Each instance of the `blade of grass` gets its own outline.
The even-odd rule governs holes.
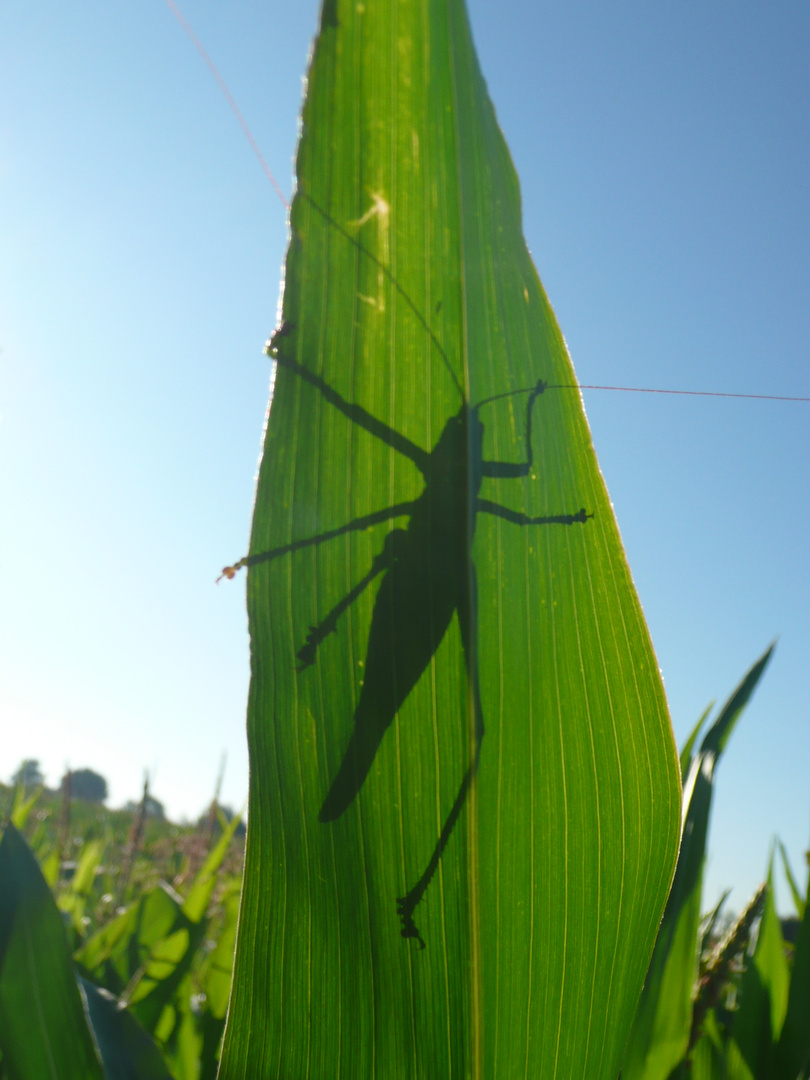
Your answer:
[[[692,759],[684,787],[684,808],[682,838],[677,868],[622,1068],[623,1080],[665,1080],[686,1054],[692,1025],[692,999],[697,968],[702,878],[716,766],[739,719],[770,659],[775,646],[771,646],[752,667],[726,703],[704,737],[698,754]]]

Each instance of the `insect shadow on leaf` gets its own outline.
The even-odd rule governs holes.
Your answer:
[[[525,478],[533,467],[532,424],[534,405],[548,385],[541,379],[532,388],[495,395],[473,406],[468,403],[438,339],[388,268],[312,199],[301,193],[320,215],[381,268],[426,329],[463,399],[459,411],[448,419],[433,449],[429,452],[345,397],[293,356],[294,326],[286,321],[269,340],[266,351],[277,363],[317,390],[326,401],[350,420],[413,462],[425,481],[420,496],[354,519],[337,528],[246,557],[222,571],[230,579],[239,570],[400,517],[408,517],[407,526],[389,531],[367,574],[309,632],[297,655],[299,673],[313,664],[319,647],[329,634],[338,632],[340,617],[378,576],[383,575],[373,605],[363,680],[348,746],[317,817],[322,824],[336,820],[348,809],[360,791],[387,729],[434,656],[455,614],[457,618],[465,660],[468,701],[473,711],[474,751],[426,868],[414,886],[396,902],[402,936],[426,945],[414,921],[414,911],[427,890],[464,805],[478,767],[485,728],[478,677],[477,586],[472,550],[477,515],[484,512],[519,526],[584,524],[592,515],[583,508],[573,513],[536,517],[516,511],[479,496],[483,479]],[[526,393],[525,461],[514,463],[484,460],[483,452],[484,427],[478,411],[497,399]]]

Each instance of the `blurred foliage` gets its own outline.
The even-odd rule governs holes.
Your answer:
[[[622,1068],[622,1080],[805,1080],[810,1074],[810,933],[805,892],[800,890],[781,844],[780,851],[797,916],[779,920],[776,914],[773,887],[773,858],[765,881],[738,916],[722,915],[727,892],[713,911],[700,918],[702,881],[705,864],[710,811],[719,760],[773,653],[771,648],[751,668],[703,736],[698,753],[692,752],[711,710],[704,712],[682,750],[681,760],[685,783],[682,840],[678,866]]]
[[[241,882],[244,828],[238,815],[215,805],[192,825],[178,825],[142,812],[150,797],[147,790],[138,811],[111,810],[39,788],[32,793],[0,785],[0,815],[17,825],[6,828],[0,848],[0,1055],[0,1079],[41,1075],[44,1048],[57,1063],[53,1076],[193,1080],[215,1077],[230,989]],[[810,1069],[810,929],[806,887],[777,845],[796,915],[778,919],[773,894],[774,858],[765,882],[739,915],[724,912],[727,896],[697,920],[715,766],[770,657],[770,650],[748,673],[693,751],[709,714],[703,716],[681,755],[687,782],[680,862],[623,1067],[622,1080],[637,1076],[649,1080],[809,1080]],[[91,1053],[99,1053],[101,1073],[96,1073]]]
[[[178,1080],[214,1077],[229,994],[244,849],[240,817],[214,806],[197,825],[178,825],[148,813],[148,789],[137,810],[114,810],[39,788],[32,797],[0,784],[0,815],[8,823],[0,849],[3,871],[0,892],[0,1052],[0,1078],[40,1074],[43,1046],[54,1060],[55,1076],[73,1076],[74,1061],[94,1045],[105,1077],[174,1077]],[[27,998],[44,1002],[41,1010],[31,1010]],[[77,1075],[96,1075],[86,1061]],[[81,1033],[82,1023],[93,1031],[91,1043]]]

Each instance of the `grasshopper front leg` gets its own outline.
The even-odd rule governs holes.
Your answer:
[[[583,507],[577,513],[556,515],[532,517],[521,512],[515,511],[486,499],[477,498],[476,503],[476,510],[494,515],[521,526],[530,525],[562,524],[569,525],[583,523],[594,517],[594,513],[587,513]]]
[[[527,476],[533,462],[532,437],[532,425],[533,407],[536,400],[544,391],[548,384],[541,378],[532,390],[529,396],[526,413],[526,462],[511,463],[492,461],[481,461],[481,476],[496,479],[518,478]]]

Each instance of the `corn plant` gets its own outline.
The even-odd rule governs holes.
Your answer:
[[[722,902],[708,917],[701,919],[701,887],[716,769],[729,740],[773,653],[771,647],[752,667],[704,733],[698,752],[692,752],[707,721],[709,710],[698,721],[681,753],[685,795],[683,834],[677,869],[624,1059],[621,1080],[803,1080],[810,1066],[810,937],[806,900],[798,889],[783,851],[785,867],[800,922],[795,949],[787,949],[774,905],[772,859],[766,882],[755,894],[719,942],[711,939]]]
[[[461,1],[326,0],[308,77],[281,319],[268,348],[276,373],[249,552],[225,570],[228,577],[246,567],[251,640],[249,833],[236,968],[220,1076],[329,1077],[495,1076],[616,1077],[673,872],[679,836],[680,775],[660,677],[593,450],[565,345],[522,238],[518,182],[480,73]]]
[[[130,1078],[134,1080],[202,1080],[215,1076],[230,983],[240,882],[236,876],[221,878],[221,870],[239,820],[222,821],[223,832],[181,894],[163,880],[150,886],[145,878],[138,879],[142,887],[117,913],[101,906],[95,890],[105,885],[106,873],[99,860],[105,847],[95,838],[84,844],[67,880],[59,876],[59,858],[44,844],[41,866],[13,822],[8,824],[0,842],[0,1077],[15,1080],[79,1077]]]

